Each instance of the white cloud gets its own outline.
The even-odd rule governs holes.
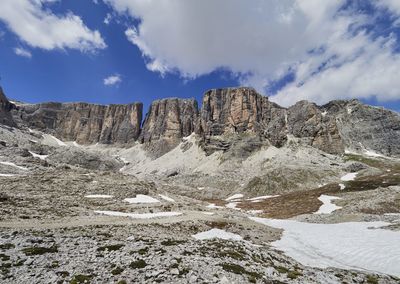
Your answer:
[[[222,68],[229,70],[236,76],[241,84],[252,85],[262,92],[273,81],[283,77],[290,69],[295,75],[296,79],[277,94],[273,99],[286,105],[291,104],[299,99],[308,99],[323,103],[331,99],[344,98],[367,98],[375,95],[380,100],[395,100],[400,99],[396,92],[399,88],[395,75],[400,71],[399,57],[393,50],[393,45],[397,40],[394,36],[376,39],[362,29],[363,25],[375,20],[357,10],[347,11],[339,11],[346,0],[253,0],[250,5],[248,0],[146,0],[104,0],[118,12],[140,20],[138,26],[126,30],[127,39],[140,49],[146,61],[148,69],[163,74],[169,72],[179,72],[180,76],[191,79]],[[392,11],[400,5],[398,0],[383,0],[382,2]]]
[[[109,13],[107,13],[106,16],[103,21],[105,23],[103,24],[109,25],[112,19],[112,15]]]
[[[48,7],[42,6],[47,2],[54,2],[57,0],[2,0],[0,6],[0,20],[6,23],[9,29],[15,33],[21,40],[33,47],[41,48],[46,50],[70,48],[73,49],[78,49],[82,51],[93,51],[97,49],[102,49],[106,47],[105,43],[99,32],[90,30],[83,22],[81,18],[71,13],[61,16],[53,14]]]
[[[108,77],[103,80],[104,85],[109,86],[115,85],[121,83],[122,81],[122,79],[120,75],[119,74],[116,74],[112,75]]]
[[[15,49],[14,47],[14,51],[16,55],[28,58],[31,58],[32,56],[31,52],[28,50],[20,47],[16,47]]]

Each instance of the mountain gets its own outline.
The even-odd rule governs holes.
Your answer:
[[[301,101],[288,108],[284,108],[272,102],[251,88],[241,87],[209,90],[204,95],[201,109],[198,108],[198,102],[193,99],[171,98],[153,101],[141,126],[143,104],[113,105],[106,106],[84,103],[48,103],[11,105],[1,91],[2,120],[9,125],[15,122],[21,127],[28,127],[53,134],[60,139],[68,141],[75,141],[80,144],[122,144],[131,145],[137,142],[144,144],[152,156],[159,157],[176,147],[182,139],[194,132],[200,137],[200,143],[207,154],[211,154],[216,151],[226,151],[238,144],[245,144],[245,149],[239,150],[239,155],[246,155],[261,147],[270,145],[280,147],[294,140],[298,143],[311,146],[331,154],[343,154],[345,149],[353,152],[371,151],[390,156],[400,156],[400,118],[397,113],[385,109],[368,106],[356,100],[346,101],[334,101],[322,106],[306,101]]]

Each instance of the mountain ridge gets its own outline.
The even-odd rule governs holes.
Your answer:
[[[143,117],[143,104],[139,102],[128,104],[118,104],[102,105],[82,102],[62,103],[53,102],[34,104],[14,104],[9,102],[3,94],[1,115],[9,125],[32,128],[47,132],[63,140],[86,144],[100,143],[105,144],[131,145],[137,142],[144,144],[154,157],[160,156],[177,146],[182,139],[194,132],[199,136],[204,150],[209,154],[215,151],[226,151],[238,140],[245,139],[251,151],[264,145],[282,146],[286,144],[290,135],[296,138],[298,142],[309,145],[331,154],[343,154],[346,149],[358,151],[366,149],[390,156],[400,156],[400,146],[397,145],[400,140],[400,118],[397,112],[366,105],[357,100],[335,100],[321,106],[308,101],[302,100],[287,108],[270,101],[268,97],[258,93],[252,88],[246,87],[210,89],[204,93],[201,108],[196,99],[168,98],[159,99],[152,102],[147,113]]]

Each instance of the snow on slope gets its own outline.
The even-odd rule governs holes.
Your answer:
[[[342,199],[334,196],[322,195],[318,198],[323,203],[320,207],[318,211],[313,214],[329,214],[336,210],[343,208],[332,203],[332,200]]]
[[[149,219],[153,218],[170,217],[182,215],[182,213],[178,212],[167,212],[147,213],[129,213],[114,211],[94,211],[95,213],[105,215],[119,217],[129,217],[135,219]]]
[[[28,168],[16,165],[15,163],[9,162],[0,162],[0,164],[13,167],[21,170],[27,171],[28,169]]]
[[[139,194],[134,198],[127,198],[123,200],[125,201],[132,204],[150,203],[157,203],[161,202],[159,200],[152,197],[145,195]]]
[[[36,158],[36,157],[42,160],[44,160],[49,156],[47,155],[43,155],[37,154],[31,151],[28,152],[32,155],[32,156]]]
[[[289,256],[306,265],[323,268],[330,267],[334,267],[346,269],[358,269],[393,275],[400,277],[400,232],[387,230],[378,228],[390,224],[383,222],[353,222],[333,224],[321,224],[307,223],[290,220],[277,220],[253,217],[248,217],[252,220],[273,227],[283,229],[284,231],[281,239],[272,243],[273,246],[283,251]]]
[[[193,235],[191,236],[194,238],[198,240],[205,240],[217,238],[227,240],[241,241],[243,238],[239,235],[232,233],[224,231],[224,230],[213,228],[213,229]]]
[[[357,173],[349,173],[341,177],[341,180],[344,181],[351,181],[355,179],[357,175]]]
[[[114,196],[110,195],[94,194],[90,194],[92,195],[86,195],[83,197],[88,198],[111,198]]]

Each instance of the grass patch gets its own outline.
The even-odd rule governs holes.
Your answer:
[[[161,242],[161,245],[166,246],[172,246],[180,244],[187,242],[183,240],[177,240],[167,239],[169,240],[165,240]]]
[[[141,269],[147,266],[147,263],[143,260],[142,259],[135,261],[131,262],[130,267],[134,269]]]
[[[247,271],[245,268],[239,265],[230,263],[223,263],[219,265],[226,271],[229,272],[236,274],[243,275],[247,275],[254,278],[258,279],[262,277],[262,275],[256,272]]]
[[[2,261],[6,261],[10,260],[10,256],[9,256],[5,254],[0,254],[0,258]]]
[[[58,247],[54,245],[53,246],[49,248],[45,247],[34,247],[26,248],[22,249],[22,252],[26,254],[27,256],[42,255],[48,253],[54,253],[58,252]]]
[[[298,278],[298,277],[303,275],[302,273],[296,270],[291,270],[293,271],[289,271],[287,274],[287,277],[290,279],[294,280],[294,279]]]
[[[78,275],[73,275],[75,276],[71,279],[70,284],[75,284],[90,283],[90,282],[93,277],[94,276],[90,275],[76,274]]]
[[[238,260],[243,260],[245,259],[245,255],[240,251],[230,250],[225,250],[227,251],[222,251],[219,253],[220,257],[227,257]]]
[[[117,275],[121,274],[124,270],[123,268],[117,267],[115,268],[111,271],[112,276],[113,275]]]
[[[97,249],[97,251],[116,251],[125,246],[123,245],[125,244],[113,244],[115,245],[110,245],[102,246]]]
[[[7,244],[2,244],[0,245],[0,249],[5,250],[11,249],[16,247],[15,246],[15,245],[11,243],[5,243]]]
[[[367,279],[367,283],[370,284],[378,284],[379,282],[378,283],[378,278],[376,276],[372,275],[368,275],[366,281]]]

